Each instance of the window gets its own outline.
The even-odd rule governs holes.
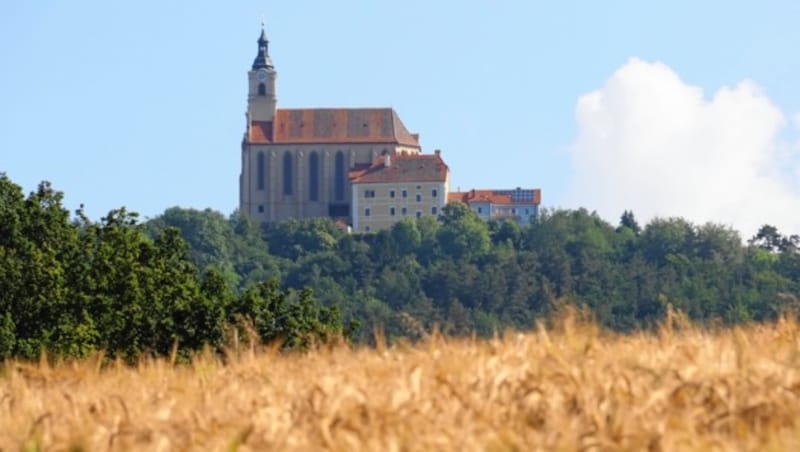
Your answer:
[[[309,158],[309,201],[319,201],[319,157],[317,153],[313,150]]]
[[[407,208],[405,207],[404,206],[401,210],[402,215],[405,216],[407,215]]]
[[[390,216],[395,216],[396,211],[395,208],[396,207],[390,207],[389,212]]]
[[[365,208],[364,214],[367,218],[368,217],[371,215],[371,209],[369,208]]]
[[[511,211],[512,214],[516,214],[516,209],[514,208],[512,208]]]
[[[437,213],[437,207],[435,206],[434,205],[431,209],[431,213],[434,215],[438,214]]]
[[[283,160],[283,195],[291,195],[293,191],[292,168],[292,158],[291,153],[287,151],[284,155]]]
[[[478,207],[477,210],[478,213],[480,214],[484,213],[482,211],[482,207]]]
[[[421,194],[416,194],[416,202],[418,202],[418,203],[422,201]]]
[[[365,190],[364,193],[364,197],[367,198],[374,198],[375,196],[375,191],[373,190]]]
[[[258,95],[261,96],[265,96],[266,94],[266,88],[264,83],[260,83],[258,87]]]
[[[403,189],[405,190],[402,190],[402,196],[403,198],[407,198],[407,190]]]
[[[366,226],[365,229],[366,232],[370,232],[371,229],[370,226]]]
[[[259,152],[257,156],[257,190],[264,190],[265,186],[265,157],[263,152]]]
[[[344,154],[342,151],[338,151],[335,157],[335,167],[334,190],[334,198],[336,201],[340,201],[344,200],[345,180],[345,165]]]
[[[390,190],[389,193],[389,197],[391,198],[395,198],[395,190]]]
[[[421,213],[422,215],[421,211],[416,211],[416,217],[417,219],[421,218]]]
[[[264,211],[264,206],[262,205],[258,205],[258,213],[263,213]]]
[[[432,189],[431,194],[432,197],[435,198],[437,197],[438,193],[437,189]]]

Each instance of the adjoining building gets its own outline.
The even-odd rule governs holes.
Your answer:
[[[541,200],[541,189],[496,189],[472,190],[465,192],[453,192],[448,194],[448,202],[460,201],[466,204],[484,220],[513,218],[522,224],[527,224],[536,220]]]
[[[353,169],[349,174],[352,187],[352,228],[354,232],[369,232],[388,228],[406,217],[419,218],[423,215],[438,215],[441,209],[446,203],[449,190],[449,169],[442,159],[440,151],[436,151],[434,155],[414,154],[392,154],[388,152],[375,160],[372,164]]]
[[[268,40],[262,27],[256,57],[248,74],[249,87],[246,118],[246,128],[241,146],[240,211],[262,223],[272,223],[293,218],[328,217],[351,224],[354,220],[354,209],[352,204],[356,198],[352,183],[348,175],[352,169],[369,167],[381,156],[412,156],[421,154],[419,135],[410,133],[392,108],[312,108],[290,109],[277,107],[277,73],[268,52]]]

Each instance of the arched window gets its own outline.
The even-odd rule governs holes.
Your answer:
[[[283,195],[291,195],[293,191],[292,189],[293,185],[293,180],[292,157],[291,153],[287,151],[284,155],[283,160]]]
[[[345,181],[345,165],[344,154],[342,151],[338,151],[335,157],[335,166],[334,189],[334,199],[337,201],[344,201]]]
[[[319,197],[319,158],[317,152],[311,152],[309,159],[309,201],[318,201]]]
[[[258,87],[258,95],[261,96],[265,96],[266,94],[266,88],[264,83],[260,83]]]
[[[265,186],[265,157],[263,152],[259,152],[257,156],[257,190],[264,190]]]

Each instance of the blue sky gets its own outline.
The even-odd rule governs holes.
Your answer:
[[[588,207],[615,222],[624,207],[644,216],[682,215],[699,222],[709,220],[728,224],[749,233],[754,225],[728,212],[760,203],[757,197],[735,207],[709,197],[692,205],[692,192],[725,192],[740,179],[755,185],[750,192],[781,199],[769,209],[757,212],[764,220],[800,232],[800,214],[785,214],[800,203],[797,133],[800,117],[799,1],[728,2],[639,2],[424,1],[160,2],[43,1],[4,1],[0,10],[0,169],[29,191],[44,179],[66,193],[66,205],[74,209],[82,202],[91,217],[96,218],[121,205],[151,218],[171,206],[211,208],[230,214],[237,205],[240,149],[246,103],[246,72],[254,57],[261,18],[265,19],[272,58],[278,72],[278,102],[283,107],[394,106],[409,129],[420,133],[424,152],[440,148],[451,169],[452,188],[541,187],[545,207]],[[680,185],[683,167],[701,164],[693,158],[706,148],[688,149],[696,141],[687,132],[708,136],[706,124],[716,124],[718,143],[753,143],[741,151],[743,162],[768,161],[750,180],[733,170],[713,182],[694,180],[680,201],[669,201],[669,184]],[[669,173],[649,173],[637,166],[617,150],[638,154],[653,146],[631,135],[657,125],[663,116],[683,118],[691,111],[719,111],[689,127],[677,126],[659,135],[667,142],[679,135],[683,151]],[[699,91],[694,108],[647,111],[652,92],[662,92],[659,79],[690,98]],[[624,174],[640,174],[654,186],[646,190],[616,183],[621,176],[604,167],[607,176],[590,171],[599,157]],[[647,125],[589,133],[604,124],[620,124],[620,115],[652,118]],[[778,112],[747,139],[725,135],[764,116],[764,111]],[[763,175],[777,169],[783,179],[779,186],[762,188]],[[717,92],[731,89],[741,108],[715,101]],[[591,93],[604,100],[593,113],[580,110]],[[719,160],[708,159],[708,172],[724,166]],[[598,144],[597,140],[610,135],[618,145]],[[768,147],[768,156],[749,158]],[[653,158],[674,160],[662,152]]]

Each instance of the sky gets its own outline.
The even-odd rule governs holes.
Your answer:
[[[452,189],[541,187],[544,208],[588,208],[615,225],[623,210],[632,210],[642,224],[655,217],[681,216],[697,223],[714,222],[733,227],[748,239],[762,223],[774,224],[784,233],[800,233],[800,29],[800,1],[642,1],[400,1],[144,1],[138,2],[14,0],[0,4],[0,170],[28,192],[44,179],[65,193],[65,206],[74,210],[81,204],[95,220],[121,205],[152,219],[171,206],[214,209],[229,215],[237,206],[248,70],[254,57],[262,18],[270,41],[270,54],[278,72],[278,107],[394,107],[409,130],[420,133],[424,153],[439,149],[450,168]]]

